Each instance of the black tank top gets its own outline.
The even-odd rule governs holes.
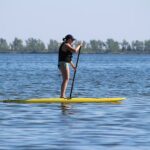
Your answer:
[[[59,52],[58,62],[64,61],[65,62],[70,62],[72,59],[72,52],[68,51],[70,50],[64,51],[63,52],[62,47],[65,46],[63,45],[67,43],[64,42],[60,45]]]

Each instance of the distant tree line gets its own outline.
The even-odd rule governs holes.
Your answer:
[[[83,44],[82,53],[142,53],[146,53],[150,54],[150,40],[141,41],[137,40],[131,42],[131,43],[125,40],[124,40],[121,42],[116,41],[113,39],[107,39],[105,42],[100,40],[91,40],[88,42],[84,41]],[[7,42],[6,39],[0,38],[0,53],[54,53],[58,52],[58,51],[60,44],[58,41],[51,39],[50,40],[47,46],[45,43],[39,39],[31,38],[27,39],[24,43],[22,39],[16,38],[10,43]],[[75,46],[77,45],[79,41],[75,41]]]

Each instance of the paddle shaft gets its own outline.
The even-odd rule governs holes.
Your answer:
[[[72,97],[72,93],[74,85],[75,78],[77,70],[79,58],[81,49],[81,48],[80,46],[79,50],[76,63],[76,70],[74,72],[73,79],[71,87],[70,96],[70,100]]]

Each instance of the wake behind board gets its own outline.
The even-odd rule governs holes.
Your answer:
[[[70,98],[72,99],[66,98],[38,98],[23,100],[4,100],[1,102],[10,103],[99,103],[118,102],[123,100],[126,98],[121,98],[118,97],[114,98]]]

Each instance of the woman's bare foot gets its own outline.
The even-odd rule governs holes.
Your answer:
[[[65,103],[61,103],[62,110],[63,109],[70,109],[71,107],[69,104]],[[67,99],[67,97],[59,97],[62,98]]]

